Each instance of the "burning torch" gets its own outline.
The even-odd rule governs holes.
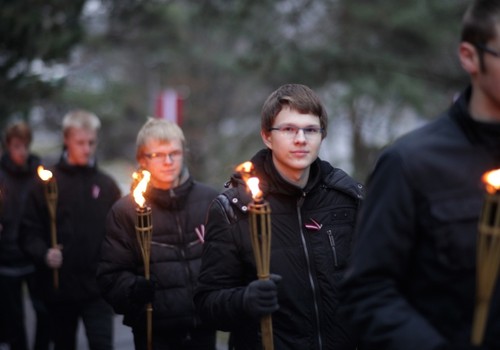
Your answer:
[[[56,221],[56,212],[58,196],[58,192],[57,183],[51,171],[47,170],[41,165],[37,168],[38,176],[44,181],[44,190],[46,201],[48,208],[50,219],[50,230],[51,244],[52,248],[57,248],[58,244],[57,240]],[[59,276],[58,269],[54,267],[53,272],[53,278],[54,288],[58,290],[59,284]]]
[[[251,241],[256,264],[257,275],[260,280],[268,280],[270,272],[271,234],[271,209],[269,203],[263,199],[263,195],[259,188],[259,178],[252,176],[253,170],[253,164],[250,162],[246,162],[238,166],[236,170],[240,172],[252,194],[253,201],[248,206],[249,213]],[[274,350],[273,340],[272,315],[266,315],[261,318],[261,326],[262,344],[264,350]]]
[[[136,224],[135,229],[139,247],[142,255],[144,267],[144,273],[146,280],[150,280],[150,261],[151,243],[153,227],[152,224],[152,211],[150,207],[145,204],[145,199],[143,194],[146,190],[150,177],[150,173],[144,169],[141,174],[134,172],[133,176],[134,181],[138,181],[137,185],[133,191],[133,197],[138,206],[136,209]],[[146,306],[147,328],[147,349],[152,350],[152,304],[148,303]]]
[[[486,185],[486,191],[479,223],[478,227],[477,246],[477,257],[476,298],[473,327],[472,332],[472,344],[478,346],[482,343],[487,322],[490,302],[497,279],[500,263],[500,168],[484,174],[482,178]]]

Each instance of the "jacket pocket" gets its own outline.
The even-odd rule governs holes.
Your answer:
[[[431,238],[435,243],[436,255],[439,263],[451,270],[469,269],[475,267],[476,246],[478,219],[480,214],[482,201],[479,197],[459,198],[454,197],[439,200],[430,203],[430,213],[431,217],[430,226]]]

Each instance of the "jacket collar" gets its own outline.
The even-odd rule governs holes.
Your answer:
[[[451,107],[450,111],[451,117],[459,126],[469,141],[473,144],[480,144],[498,153],[500,149],[500,123],[496,123],[480,122],[473,119],[469,112],[469,105],[472,92],[472,87],[468,86]]]
[[[274,165],[272,158],[272,151],[269,149],[261,149],[251,160],[255,168],[255,172],[260,181],[259,186],[264,195],[271,193],[298,196],[308,192],[320,182],[321,176],[321,172],[318,158],[311,164],[311,167],[308,181],[304,189],[301,188],[289,182],[283,178]],[[236,180],[241,183],[243,182],[239,176],[239,174],[233,174],[233,181]]]
[[[1,156],[0,162],[1,168],[7,172],[16,176],[24,176],[31,175],[35,174],[38,166],[41,162],[39,157],[35,155],[31,154],[28,156],[27,163],[23,166],[19,166],[13,162],[8,153],[6,153]]]
[[[193,185],[194,185],[194,181],[187,170],[188,169],[184,169],[181,175],[181,182],[179,186],[166,190],[153,187],[148,187],[146,193],[146,197],[149,202],[154,203],[160,207],[165,209],[174,210],[182,209],[184,207],[188,193],[190,192]]]

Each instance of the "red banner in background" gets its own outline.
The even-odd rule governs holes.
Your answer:
[[[156,117],[166,119],[172,121],[176,123],[180,126],[182,125],[182,114],[183,100],[178,92],[172,89],[168,89],[163,91],[158,95],[156,99],[155,114]]]

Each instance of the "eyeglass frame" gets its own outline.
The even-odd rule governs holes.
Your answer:
[[[144,153],[144,156],[149,159],[153,161],[164,161],[168,158],[170,162],[173,162],[182,157],[184,153],[182,150],[177,150],[169,153],[161,152]]]
[[[269,132],[274,131],[278,131],[284,135],[290,137],[296,137],[301,129],[303,133],[306,138],[309,137],[313,137],[317,135],[321,135],[321,137],[324,133],[324,128],[318,127],[310,127],[312,126],[304,127],[300,127],[293,125],[284,125],[276,127],[272,127],[268,129]],[[289,134],[286,130],[282,130],[285,128],[296,129],[295,133],[291,133]],[[312,129],[316,131],[318,132],[316,133],[311,134],[306,132],[306,129]]]
[[[478,49],[482,51],[490,54],[496,57],[500,58],[500,52],[490,48],[487,46],[482,44],[476,43],[472,44]]]

